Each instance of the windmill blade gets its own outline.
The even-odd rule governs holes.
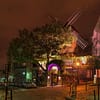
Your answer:
[[[78,35],[77,34],[78,41],[77,39],[77,43],[82,49],[86,49],[85,48],[88,44],[83,38]]]
[[[68,25],[72,25],[73,24],[77,21],[80,16],[80,13],[78,14],[74,17],[73,18],[68,24]]]
[[[80,10],[75,10],[77,11],[73,12],[73,14],[69,17],[67,21],[70,21],[74,16],[80,12]]]
[[[76,11],[71,15],[71,18],[70,16],[64,26],[64,27],[68,27],[66,26],[71,25],[76,22],[79,17],[80,17],[81,11],[80,10]]]
[[[68,25],[72,25],[75,21],[76,22],[80,15],[80,12],[77,12],[68,23]]]
[[[74,35],[77,37],[77,45],[78,45],[83,49],[85,49],[86,48],[88,44],[87,41],[84,40],[78,33],[74,31],[73,34]]]
[[[85,49],[88,44],[86,44],[88,43],[82,40],[78,39],[77,42],[78,45],[83,49]]]

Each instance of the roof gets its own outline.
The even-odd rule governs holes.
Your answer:
[[[100,15],[99,17],[97,23],[94,29],[95,31],[100,33]]]

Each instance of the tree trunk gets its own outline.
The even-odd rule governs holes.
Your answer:
[[[48,66],[47,66],[49,62],[49,53],[47,53],[47,61],[46,66],[46,70],[48,70]]]

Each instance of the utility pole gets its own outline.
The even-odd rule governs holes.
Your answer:
[[[8,100],[8,94],[9,96],[8,91],[9,93],[8,88],[8,79],[10,70],[10,66],[11,65],[7,64],[5,66],[5,80],[6,78],[5,85],[5,100]],[[10,100],[12,100],[12,88],[10,91]]]
[[[100,98],[99,92],[100,93],[99,89],[100,85],[99,87],[100,84],[98,82],[97,86],[98,94],[98,100],[100,100],[99,98]]]
[[[6,78],[5,85],[5,100],[7,100],[8,92],[8,67],[9,67],[6,63],[5,68],[5,80]]]

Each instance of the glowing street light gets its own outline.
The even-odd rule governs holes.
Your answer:
[[[76,62],[77,72],[77,80],[79,85],[79,80],[80,80],[79,76],[79,72],[80,62]]]
[[[78,66],[80,66],[80,63],[78,62],[76,62],[76,66],[80,67]]]

